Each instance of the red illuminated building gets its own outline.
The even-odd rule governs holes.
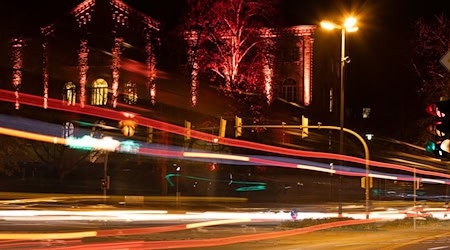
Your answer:
[[[194,67],[187,75],[179,72],[162,72],[157,70],[158,57],[167,57],[161,51],[160,26],[159,22],[119,0],[86,0],[77,6],[64,17],[40,29],[40,37],[16,37],[10,40],[9,52],[12,56],[10,64],[9,84],[1,88],[14,90],[18,101],[21,92],[44,96],[42,107],[46,110],[48,98],[62,99],[68,106],[79,103],[82,107],[87,104],[97,106],[145,113],[172,123],[183,124],[185,120],[192,120],[197,127],[196,121],[204,122],[218,116],[223,116],[226,111],[224,103],[213,89],[199,83],[198,68]],[[267,117],[278,121],[297,122],[301,115],[308,114],[308,109],[314,101],[313,56],[315,25],[300,25],[287,28],[271,29],[261,29],[260,39],[268,46],[277,46],[262,69],[263,81],[261,85],[270,107]],[[186,46],[184,53],[190,54],[194,36],[185,36]],[[212,106],[210,101],[211,97],[217,100]],[[15,108],[20,109],[19,102],[15,102]],[[144,135],[146,131],[141,131],[136,135]]]
[[[161,50],[161,26],[158,21],[119,0],[86,0],[77,6],[63,18],[40,28],[39,35],[14,37],[9,40],[8,53],[12,55],[10,61],[2,64],[8,65],[7,81],[3,81],[0,88],[15,91],[17,100],[15,104],[2,104],[2,108],[10,107],[10,113],[24,113],[30,111],[20,105],[21,94],[31,94],[43,97],[42,108],[37,112],[33,109],[28,115],[38,119],[61,124],[64,136],[69,136],[81,126],[85,129],[97,126],[100,122],[106,126],[117,127],[118,122],[113,120],[97,121],[94,116],[69,114],[57,115],[48,106],[49,98],[62,100],[65,105],[85,107],[89,105],[133,113],[165,121],[183,126],[185,120],[192,121],[193,129],[204,126],[215,127],[219,120],[227,111],[226,98],[217,94],[217,90],[199,82],[204,79],[197,75],[196,68],[189,72],[163,72],[158,70],[158,58],[165,57]],[[260,37],[267,45],[276,45],[279,49],[267,57],[272,58],[263,68],[264,82],[261,82],[269,107],[268,120],[279,123],[285,121],[298,124],[302,115],[309,113],[309,109],[315,101],[313,63],[315,25],[301,25],[285,28],[261,30]],[[133,139],[169,144],[183,145],[183,137],[170,135],[152,129],[138,126],[133,134]],[[276,131],[270,138],[276,145],[288,141],[287,136],[280,139]],[[189,54],[192,37],[185,36],[186,46],[183,57]],[[162,178],[166,172],[165,166],[158,175]],[[251,139],[252,134],[249,130],[244,137]],[[214,129],[206,131],[214,134]],[[157,164],[166,166],[166,162]],[[233,129],[230,125],[228,132]]]

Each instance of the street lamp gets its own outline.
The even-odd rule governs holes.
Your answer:
[[[356,26],[357,20],[353,17],[348,17],[342,25],[338,25],[332,22],[326,21],[321,21],[321,27],[322,27],[328,30],[339,29],[341,30],[341,43],[340,76],[340,132],[339,149],[339,153],[343,155],[343,147],[344,125],[344,111],[345,113],[344,106],[344,72],[345,64],[350,62],[349,57],[345,55],[345,38],[347,32],[354,32],[358,30],[358,27]],[[340,198],[339,199],[339,205],[338,212],[340,216],[342,213],[342,206]],[[341,195],[339,190],[339,196]]]

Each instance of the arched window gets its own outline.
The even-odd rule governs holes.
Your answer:
[[[138,97],[136,83],[130,81],[128,82],[127,82],[125,86],[125,90],[124,99],[125,103],[130,104],[136,104],[138,99]]]
[[[63,101],[68,105],[75,105],[76,103],[76,86],[72,82],[68,82],[64,85],[63,94]]]
[[[74,127],[73,123],[69,122],[65,122],[63,125],[63,138],[73,137],[74,133]]]
[[[281,94],[282,98],[288,101],[293,102],[297,102],[298,100],[297,84],[296,81],[290,78],[288,78],[283,82],[282,87]]]
[[[106,105],[108,100],[108,93],[109,89],[108,88],[108,84],[104,79],[98,78],[92,83],[91,94],[91,105]]]

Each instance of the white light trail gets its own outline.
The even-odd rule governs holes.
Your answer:
[[[384,179],[397,180],[397,177],[393,176],[378,174],[369,174],[369,177],[377,178],[382,179]]]
[[[336,171],[335,170],[318,167],[305,165],[297,165],[297,168],[302,169],[316,171],[331,173],[336,173]]]
[[[446,184],[446,182],[444,181],[432,179],[426,178],[421,178],[421,181],[424,182],[429,182],[442,184]]]
[[[201,158],[223,159],[230,160],[243,161],[247,161],[247,162],[251,159],[248,157],[233,155],[222,154],[206,153],[188,152],[184,152],[183,155],[184,157]]]

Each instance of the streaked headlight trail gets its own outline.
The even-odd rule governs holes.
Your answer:
[[[281,157],[271,159],[268,157],[263,158],[258,156],[243,156],[226,154],[222,154],[202,152],[184,152],[180,150],[154,149],[143,147],[141,146],[137,151],[138,154],[153,156],[163,156],[180,158],[200,160],[223,159],[235,161],[235,163],[240,161],[279,167],[294,168],[331,173],[350,176],[365,176],[365,172],[354,172],[360,169],[357,168],[350,168],[354,171],[333,170],[318,166],[308,165],[295,159],[288,159],[290,162],[283,161]],[[0,127],[0,134],[11,135],[22,138],[66,145],[71,141],[66,139],[22,131]],[[370,176],[376,178],[396,180],[413,181],[413,177],[392,174],[388,175],[371,171]],[[418,178],[425,182],[440,184],[450,184],[450,180],[436,180],[428,178]],[[119,146],[118,148],[120,153],[129,153],[125,150],[121,151]],[[92,148],[92,145],[85,145],[88,149]],[[88,143],[93,141],[84,141]]]
[[[314,158],[330,159],[337,160],[347,161],[361,164],[365,164],[365,159],[344,155],[329,153],[309,151],[290,149],[253,142],[227,138],[219,138],[215,135],[193,130],[190,130],[190,135],[192,138],[225,145],[230,146],[286,155]],[[125,118],[123,112],[86,105],[83,109],[80,105],[70,106],[65,106],[61,100],[48,98],[48,108],[68,112],[90,115],[104,118],[119,121]],[[187,129],[183,127],[164,122],[143,117],[136,115],[134,118],[139,125],[156,129],[180,135],[186,135]],[[394,169],[410,172],[416,171],[417,174],[435,176],[450,179],[450,175],[444,173],[436,172],[413,168],[395,164],[373,161],[369,161],[370,166]],[[20,104],[41,107],[42,103],[42,97],[23,93],[21,95]],[[14,103],[16,99],[13,91],[0,90],[0,100]],[[179,153],[169,152],[161,152],[168,153],[177,155]],[[337,170],[335,174],[341,174]],[[352,172],[350,176],[356,176]]]

